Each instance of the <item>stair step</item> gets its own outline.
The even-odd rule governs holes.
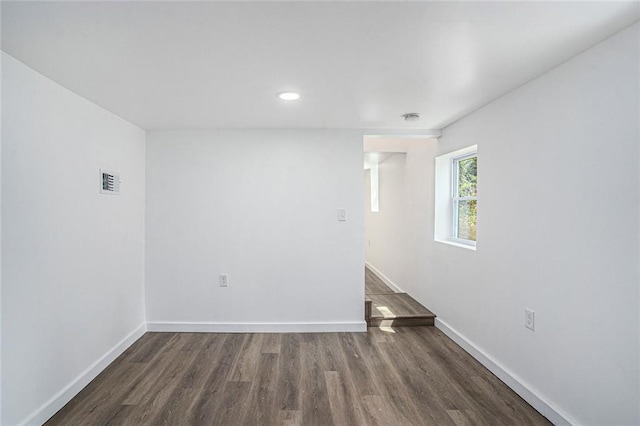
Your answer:
[[[428,326],[433,326],[435,318],[433,317],[419,317],[415,318],[401,317],[395,318],[371,318],[368,323],[368,327],[405,327]]]
[[[368,325],[370,324],[371,315],[372,307],[372,301],[366,294],[365,296],[365,319]]]
[[[369,326],[387,326],[391,327],[410,326],[433,326],[436,315],[424,307],[414,299],[405,293],[395,293],[391,294],[370,294],[366,296],[365,303],[365,318]]]

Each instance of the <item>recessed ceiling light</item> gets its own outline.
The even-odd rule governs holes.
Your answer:
[[[300,94],[296,92],[281,92],[277,94],[277,97],[283,100],[291,101],[292,100],[297,100],[300,98]]]

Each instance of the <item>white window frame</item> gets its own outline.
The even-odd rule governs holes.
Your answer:
[[[370,184],[371,206],[371,212],[375,213],[379,212],[379,170],[377,162],[376,164],[371,164],[370,169]]]
[[[459,225],[459,203],[462,201],[477,201],[477,196],[460,197],[458,192],[459,190],[459,162],[471,158],[477,157],[477,153],[476,151],[452,158],[451,165],[451,173],[452,177],[451,188],[452,218],[451,241],[461,244],[476,246],[476,241],[468,239],[460,238],[458,237]]]
[[[473,145],[440,155],[435,158],[434,217],[434,241],[456,247],[473,251],[476,251],[476,242],[469,240],[454,238],[454,226],[457,226],[457,213],[454,209],[453,197],[454,191],[454,165],[453,160],[465,157],[478,156],[478,145]]]

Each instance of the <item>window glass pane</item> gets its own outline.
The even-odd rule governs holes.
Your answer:
[[[473,197],[477,196],[477,156],[475,156],[458,161],[458,168],[457,172],[458,180],[458,197]]]
[[[457,233],[456,237],[462,239],[476,241],[476,210],[477,200],[461,200],[457,202],[457,213],[458,220]]]

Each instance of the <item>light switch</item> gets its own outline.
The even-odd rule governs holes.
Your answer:
[[[534,331],[535,325],[535,313],[532,309],[525,308],[525,327],[533,331]]]
[[[347,220],[346,217],[346,209],[338,209],[338,221],[343,222],[344,222]]]

